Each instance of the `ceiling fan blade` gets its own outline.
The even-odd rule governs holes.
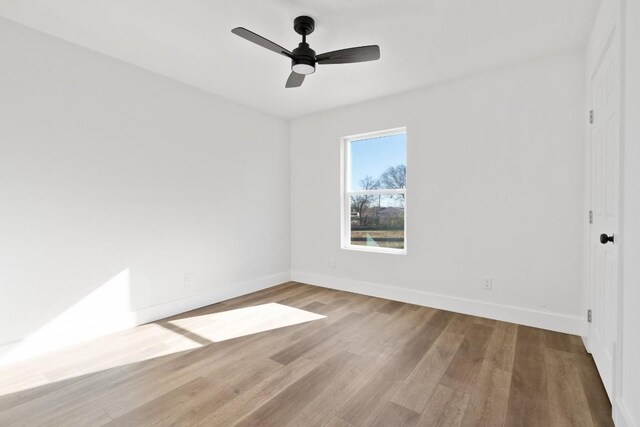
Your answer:
[[[294,55],[290,51],[267,39],[242,27],[238,27],[231,30],[231,32],[245,39],[265,48],[290,58]]]
[[[287,80],[285,87],[287,88],[300,87],[302,84],[305,78],[305,74],[299,74],[292,71],[288,79]]]
[[[380,50],[378,45],[369,45],[338,50],[317,55],[316,59],[319,64],[339,64],[363,62],[380,59]]]

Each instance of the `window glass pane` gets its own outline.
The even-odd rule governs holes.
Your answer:
[[[405,197],[403,193],[395,195],[379,195],[351,196],[351,216],[350,220],[351,230],[350,240],[352,245],[404,249],[404,243]]]
[[[401,134],[360,140],[350,142],[350,163],[349,167],[350,191],[365,190],[380,188],[405,188],[406,184],[406,134]]]

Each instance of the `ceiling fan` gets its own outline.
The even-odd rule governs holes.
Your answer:
[[[306,44],[306,37],[314,31],[315,23],[311,17],[305,16],[300,16],[294,19],[294,30],[302,36],[302,41],[294,50],[290,51],[267,39],[242,27],[234,28],[231,32],[258,45],[290,58],[292,63],[292,71],[286,83],[285,88],[300,87],[306,75],[314,73],[317,64],[341,64],[362,62],[380,59],[380,50],[378,45],[372,45],[349,48],[318,54]]]

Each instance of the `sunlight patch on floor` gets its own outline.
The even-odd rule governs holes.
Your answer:
[[[266,331],[325,318],[325,316],[277,303],[266,304],[192,317],[175,320],[167,322],[171,325],[194,334],[211,342],[218,342]]]
[[[276,303],[265,304],[168,321],[162,320],[95,339],[28,360],[0,368],[0,404],[2,396],[86,375],[101,375],[111,369],[138,363],[153,363],[152,359],[160,358],[195,349],[214,343],[320,319],[326,316]]]

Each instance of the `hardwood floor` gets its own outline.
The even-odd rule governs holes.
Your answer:
[[[591,357],[586,353],[578,337],[434,309],[294,283],[289,283],[92,341],[82,345],[0,370],[0,425],[102,426],[187,425],[226,426],[497,426],[612,426],[611,408]],[[276,302],[258,309],[240,309]]]

